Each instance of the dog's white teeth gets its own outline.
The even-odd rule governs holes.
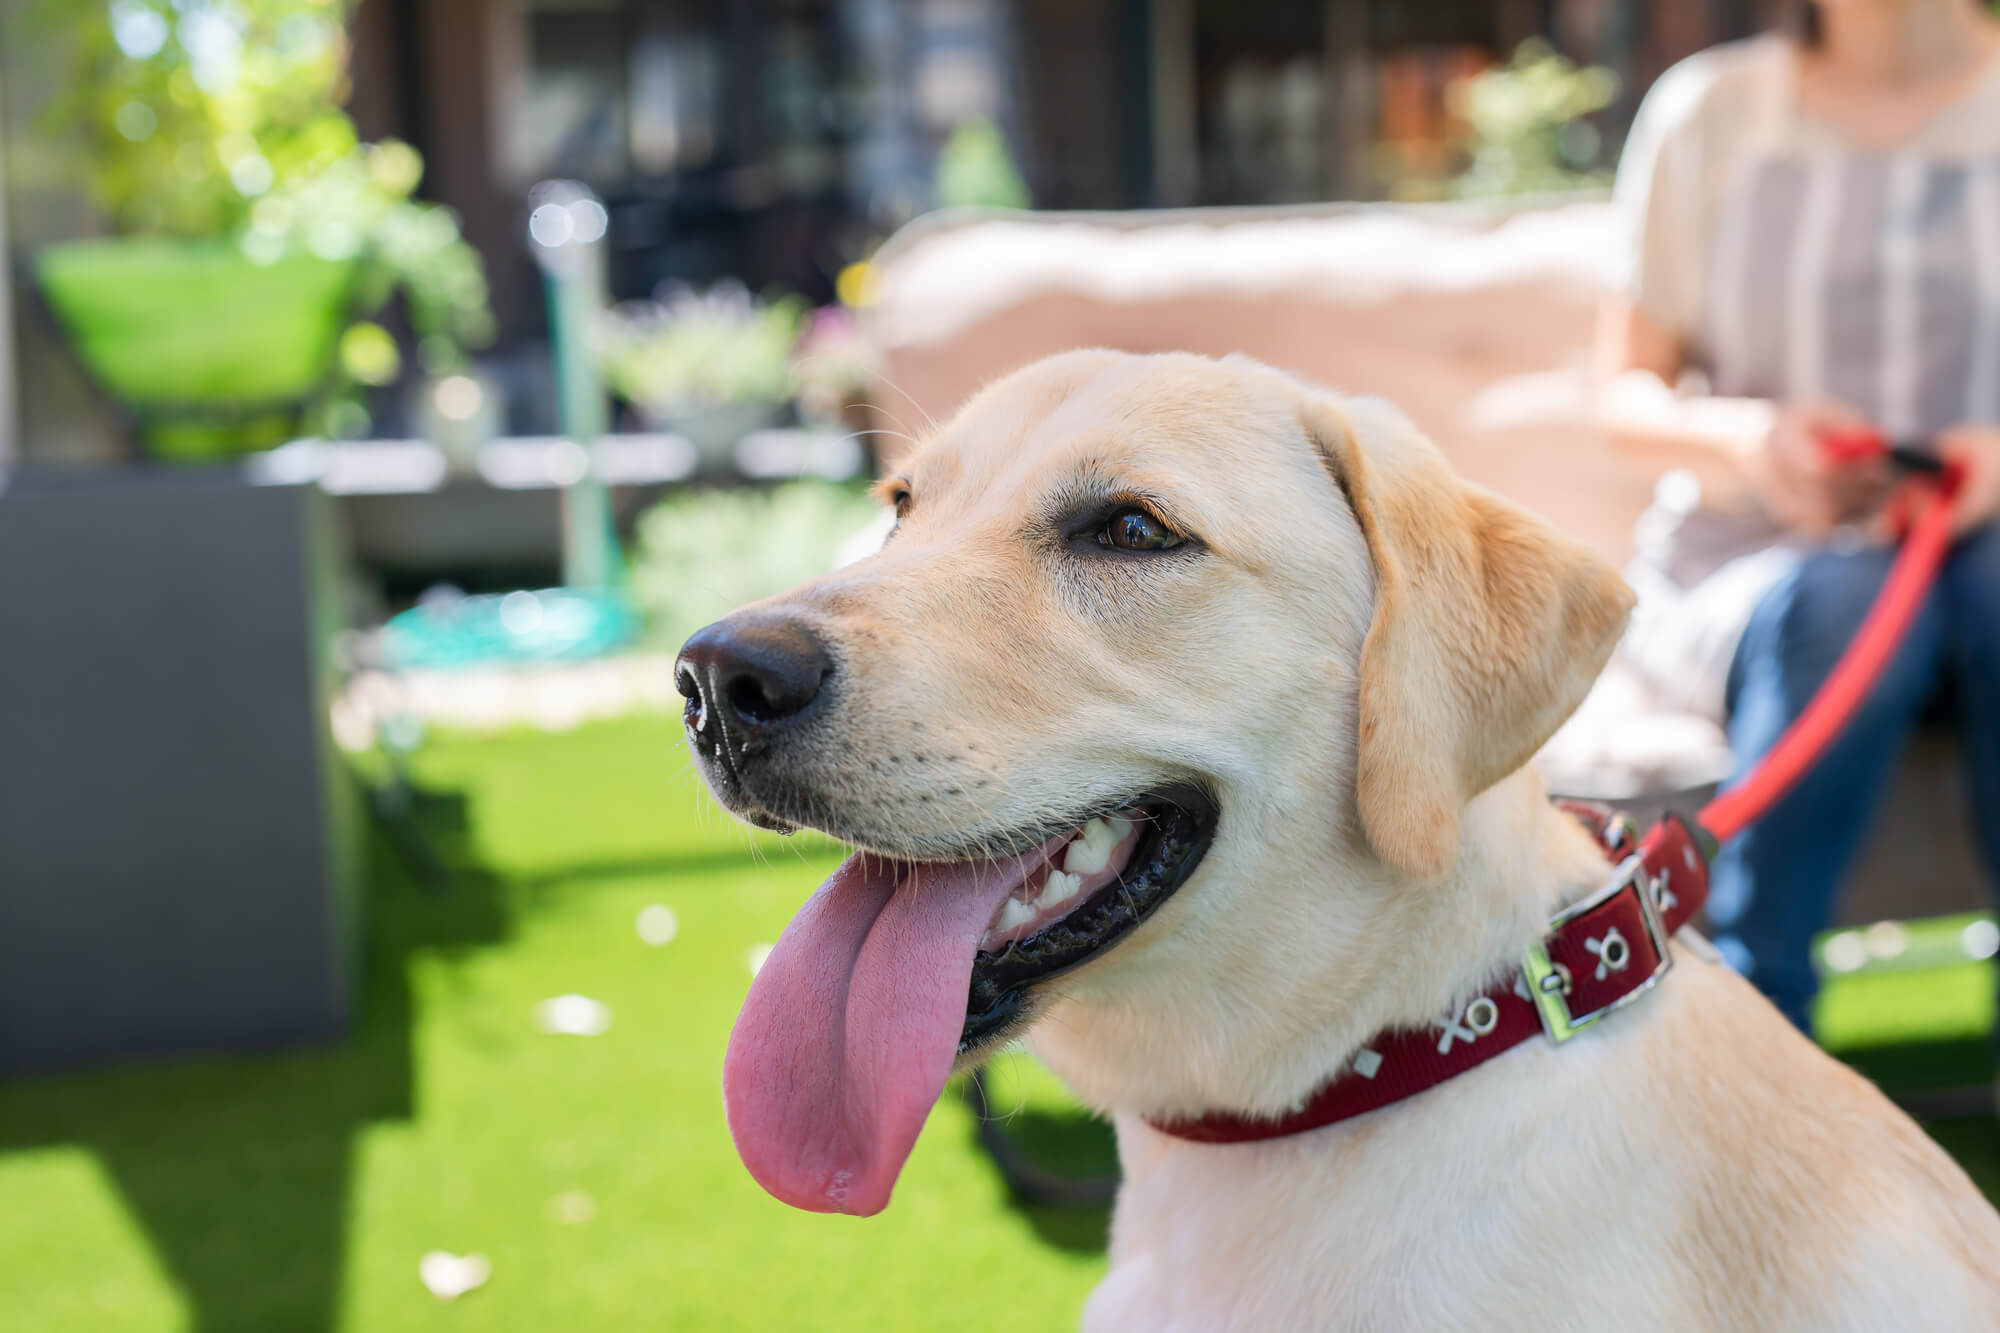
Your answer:
[[[1108,859],[1108,849],[1094,844],[1081,836],[1068,845],[1063,861],[1064,869],[1075,875],[1093,874],[1102,870]]]
[[[1067,845],[1063,863],[1064,869],[1074,875],[1089,875],[1102,871],[1108,863],[1111,853],[1131,828],[1131,821],[1117,816],[1093,818],[1084,825],[1078,836]]]
[[[1081,877],[1075,874],[1052,870],[1048,875],[1039,897],[1039,904],[1042,909],[1058,906],[1076,896],[1081,891]]]
[[[1037,921],[1053,919],[1065,905],[1082,896],[1086,878],[1098,875],[1106,869],[1114,852],[1130,835],[1136,821],[1116,815],[1090,819],[1063,848],[1062,869],[1051,866],[1031,898],[1009,897],[988,929],[993,938],[1017,936]],[[1025,886],[1015,892],[1026,895]]]

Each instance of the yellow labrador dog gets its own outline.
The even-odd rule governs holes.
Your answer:
[[[1153,1127],[1198,1116],[1280,1117],[1353,1066],[1373,1033],[1431,1026],[1515,968],[1558,910],[1606,881],[1605,854],[1524,765],[1587,690],[1624,625],[1631,594],[1600,559],[1459,479],[1402,416],[1377,401],[1340,399],[1249,361],[1086,351],[1041,361],[986,389],[883,485],[901,521],[879,554],[708,627],[687,643],[679,667],[690,736],[707,780],[732,811],[765,827],[815,826],[861,849],[803,908],[759,974],[734,1032],[723,1076],[729,1120],[743,1162],[772,1194],[801,1208],[867,1214],[880,1208],[949,1073],[1022,1036],[1082,1098],[1114,1119],[1124,1173],[1107,1274],[1083,1318],[1099,1330],[1744,1330],[2000,1330],[2000,1220],[1951,1160],[1869,1085],[1816,1050],[1688,935],[1672,945],[1677,965],[1638,1001],[1561,1045],[1537,1037],[1427,1092],[1314,1131],[1232,1145],[1192,1142]]]

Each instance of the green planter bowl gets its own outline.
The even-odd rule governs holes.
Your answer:
[[[156,238],[122,238],[65,243],[44,248],[36,257],[37,279],[82,362],[105,390],[146,422],[145,439],[157,453],[180,458],[222,457],[282,442],[301,406],[327,384],[349,310],[356,263],[293,255],[269,264],[253,263],[231,242]]]

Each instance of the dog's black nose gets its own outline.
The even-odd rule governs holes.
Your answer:
[[[687,701],[686,722],[695,739],[712,747],[719,741],[740,747],[751,736],[800,714],[817,698],[833,663],[821,639],[800,620],[780,612],[742,612],[698,630],[683,646],[676,665],[676,684]]]

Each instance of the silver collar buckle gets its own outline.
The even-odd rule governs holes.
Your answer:
[[[1559,1044],[1607,1015],[1634,1002],[1656,985],[1672,966],[1668,932],[1661,913],[1659,889],[1637,853],[1625,858],[1602,889],[1558,913],[1551,921],[1547,932],[1525,951],[1522,972],[1528,998],[1535,1004],[1545,1035]],[[1546,941],[1571,921],[1627,892],[1635,894],[1644,925],[1659,962],[1651,974],[1630,990],[1600,1008],[1580,1014],[1573,1013],[1567,1003],[1572,981],[1567,969],[1549,958]]]

